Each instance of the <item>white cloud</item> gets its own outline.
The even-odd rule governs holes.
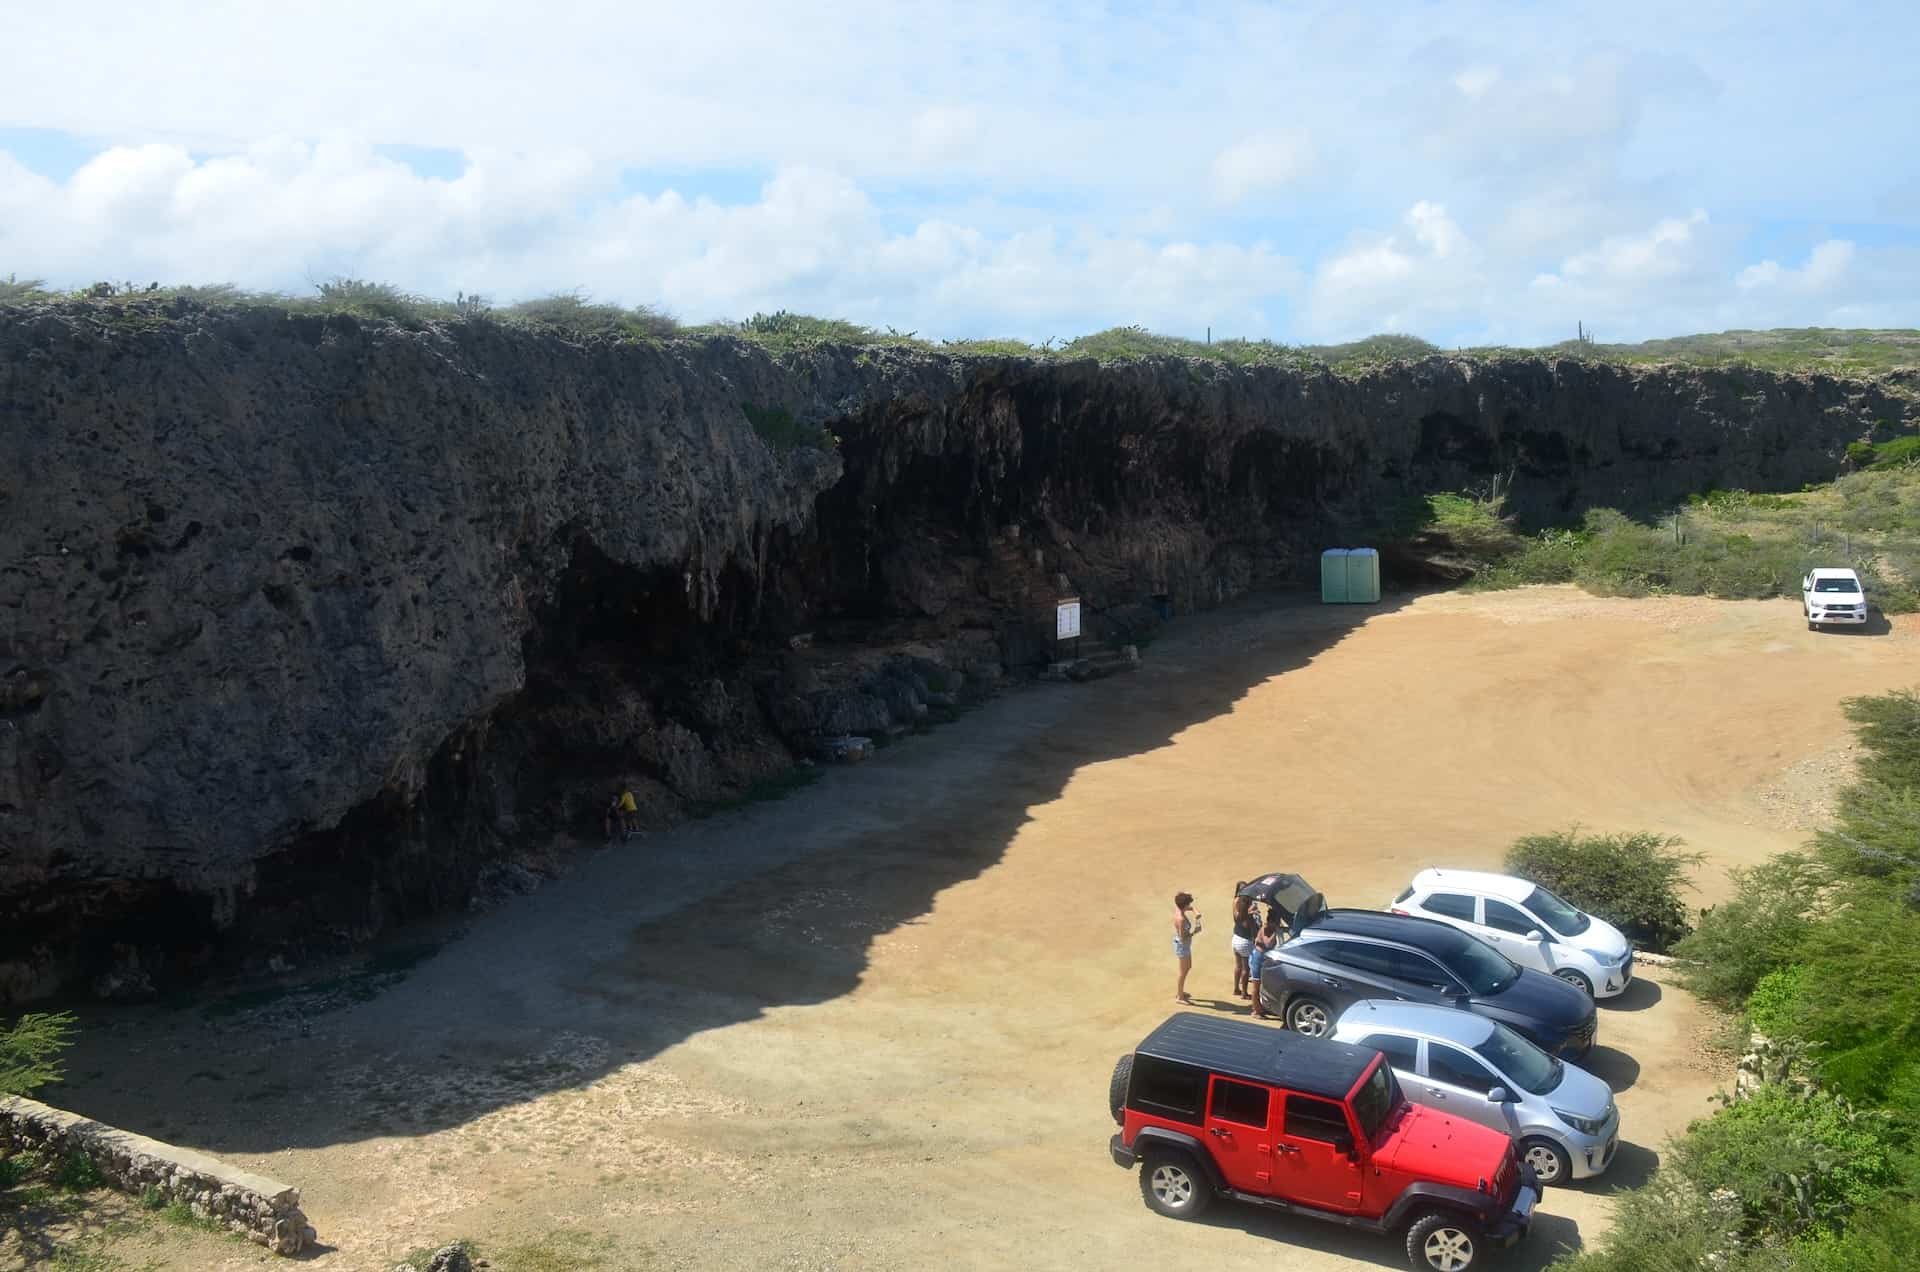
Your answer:
[[[1253,195],[1270,193],[1297,182],[1312,166],[1314,153],[1311,141],[1306,135],[1296,132],[1279,132],[1246,138],[1220,151],[1213,160],[1211,174],[1215,195],[1222,203],[1238,203]]]
[[[1697,250],[1701,242],[1698,231],[1709,222],[1707,212],[1697,208],[1686,218],[1664,218],[1645,233],[1612,237],[1593,248],[1568,257],[1561,265],[1559,275],[1566,280],[1600,286],[1636,288],[1695,271],[1701,265]]]
[[[1378,331],[1414,331],[1432,328],[1480,300],[1483,286],[1479,251],[1442,204],[1421,199],[1403,217],[1404,232],[1366,238],[1321,263],[1312,286],[1309,321],[1316,334],[1328,339],[1347,339]]]
[[[785,307],[916,329],[926,335],[1064,336],[1123,321],[1193,332],[1205,326],[1263,331],[1267,308],[1297,283],[1296,266],[1265,243],[1169,241],[1048,226],[997,235],[935,217],[904,231],[888,229],[868,194],[850,178],[803,166],[781,169],[750,202],[727,204],[677,194],[615,196],[608,171],[579,154],[474,154],[456,180],[429,179],[360,145],[270,142],[233,155],[197,160],[178,147],[159,145],[109,149],[61,184],[31,176],[1,181],[0,259],[33,261],[32,272],[81,282],[95,277],[232,282],[251,288],[300,288],[307,279],[348,272],[442,297],[460,289],[507,299],[585,284],[605,300],[660,304],[694,320]],[[23,171],[0,150],[0,180]]]
[[[0,89],[0,157],[0,268],[72,283],[120,276],[291,285],[347,270],[434,292],[481,288],[503,296],[580,284],[610,298],[666,302],[695,318],[776,302],[934,332],[1053,334],[1129,320],[1304,339],[1407,326],[1438,340],[1557,338],[1581,318],[1620,338],[1853,314],[1916,322],[1917,188],[1885,160],[1920,148],[1920,108],[1894,52],[1920,38],[1920,8],[1891,9],[1867,27],[1777,6],[1763,22],[1728,22],[1725,5],[1585,0],[1520,8],[1488,0],[1422,7],[1386,24],[1362,6],[1219,5],[1198,21],[1180,6],[1000,0],[912,9],[887,0],[842,0],[832,17],[778,0],[704,0],[698,7],[555,0],[532,17],[521,0],[466,0],[451,26],[442,6],[363,0],[265,7],[245,0],[95,0],[85,5],[11,5]],[[1818,243],[1829,226],[1873,223],[1879,244],[1776,261],[1740,247],[1751,225]],[[442,148],[471,158],[465,172],[436,183],[381,155]],[[1795,181],[1779,183],[1777,155],[1795,155]]]
[[[1467,69],[1453,76],[1451,82],[1459,92],[1470,98],[1480,98],[1500,80],[1501,72],[1497,67],[1487,66],[1476,66]]]
[[[1856,254],[1855,244],[1846,240],[1831,239],[1816,245],[1811,251],[1805,264],[1797,268],[1785,268],[1771,258],[1744,268],[1735,279],[1741,289],[1784,289],[1806,293],[1826,293],[1848,277]]]

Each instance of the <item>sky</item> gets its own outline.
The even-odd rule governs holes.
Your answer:
[[[1058,339],[1129,323],[1172,334],[1322,343],[1399,330],[1445,345],[1552,343],[1585,328],[1612,342],[1750,326],[1920,326],[1920,4],[1862,3],[1233,3],[888,2],[364,0],[0,1],[0,272],[66,286],[132,280],[301,291],[338,274],[383,281],[429,296],[479,293],[500,302],[577,288],[602,301],[656,306],[692,323],[787,308],[938,338]]]

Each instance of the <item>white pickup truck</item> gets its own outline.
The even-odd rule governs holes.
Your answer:
[[[1859,625],[1867,622],[1867,605],[1863,585],[1854,570],[1845,568],[1815,568],[1806,575],[1802,583],[1803,608],[1810,631],[1825,625]]]

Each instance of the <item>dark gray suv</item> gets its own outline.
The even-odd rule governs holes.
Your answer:
[[[1456,1007],[1505,1024],[1549,1053],[1577,1057],[1591,1049],[1597,1031],[1594,1001],[1576,988],[1541,972],[1522,968],[1492,948],[1452,926],[1430,919],[1358,910],[1328,909],[1265,959],[1259,990],[1265,1010],[1282,1016],[1290,1028],[1309,1036],[1325,1036],[1344,1009],[1357,1000],[1386,998]]]

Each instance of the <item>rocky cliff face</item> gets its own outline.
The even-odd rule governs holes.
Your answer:
[[[263,958],[287,943],[358,940],[396,917],[459,904],[509,857],[564,834],[594,832],[611,782],[635,785],[653,821],[738,793],[842,732],[894,732],[1046,655],[1052,596],[1064,586],[1086,598],[1096,633],[1138,631],[1156,594],[1187,610],[1306,573],[1317,550],[1388,500],[1513,472],[1516,507],[1537,521],[1602,504],[1649,504],[1710,485],[1778,490],[1834,475],[1844,443],[1910,408],[1877,385],[1754,373],[1627,370],[1570,362],[1425,360],[1354,379],[1176,360],[1109,366],[833,348],[780,360],[735,341],[580,346],[483,322],[422,329],[247,310],[74,306],[0,312],[0,999],[33,997],[76,982],[127,990],[243,946]]]

